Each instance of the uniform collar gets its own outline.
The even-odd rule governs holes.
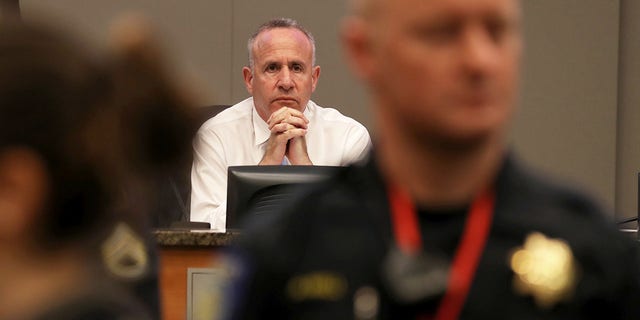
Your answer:
[[[379,226],[379,231],[384,242],[384,247],[390,246],[392,237],[390,216],[389,211],[389,205],[387,197],[386,184],[379,167],[375,154],[375,143],[368,155],[363,163],[351,165],[349,169],[359,173],[354,176],[358,176],[358,187],[363,195],[362,199],[364,204],[370,213],[373,223]],[[514,155],[510,152],[506,152],[502,160],[501,166],[495,178],[496,199],[495,218],[510,210],[504,210],[504,198],[513,198],[512,194],[514,186],[529,186],[529,181],[521,181],[525,174],[520,170]],[[522,211],[522,208],[517,209]]]
[[[267,141],[270,136],[270,132],[269,128],[267,124],[259,115],[256,110],[255,105],[253,105],[252,112],[252,121],[254,136],[254,145],[257,146],[261,145]],[[315,103],[312,101],[310,99],[303,113],[308,120],[311,121],[314,114],[315,108]],[[251,103],[253,104],[253,99],[251,99]]]

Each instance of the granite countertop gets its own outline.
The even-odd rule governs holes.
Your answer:
[[[237,231],[228,231],[224,233],[214,232],[207,230],[168,229],[158,229],[153,231],[153,235],[158,245],[168,247],[176,246],[177,247],[183,246],[184,247],[215,247],[228,246],[232,243],[234,239],[238,237],[240,233]],[[634,229],[621,229],[620,231],[632,239],[638,240],[638,230]]]
[[[170,229],[158,229],[153,231],[153,235],[158,245],[163,246],[192,246],[213,247],[226,246],[230,245],[235,238],[239,235],[238,231],[221,233],[208,230],[192,230]]]

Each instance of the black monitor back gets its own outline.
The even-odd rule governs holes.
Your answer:
[[[294,165],[262,166],[228,166],[227,203],[227,212],[226,225],[227,229],[239,229],[240,223],[249,212],[256,215],[271,212],[276,207],[291,200],[293,195],[300,185],[321,182],[336,174],[341,167],[329,166],[298,166]]]

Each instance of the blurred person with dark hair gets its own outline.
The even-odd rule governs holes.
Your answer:
[[[342,38],[352,70],[368,86],[378,134],[368,163],[349,167],[328,183],[303,192],[299,199],[269,214],[253,217],[229,262],[233,282],[228,304],[232,318],[334,319],[640,319],[640,288],[637,244],[624,237],[590,197],[534,174],[508,151],[507,132],[517,99],[523,41],[521,27],[521,3],[517,0],[353,0],[351,14],[344,22]]]
[[[146,220],[144,202],[149,199],[147,179],[185,155],[194,130],[190,112],[185,106],[185,100],[174,88],[161,67],[156,49],[140,28],[126,28],[115,41],[117,54],[106,57],[94,56],[67,37],[45,28],[12,21],[0,21],[0,298],[0,319],[149,319],[158,317],[157,305],[151,307],[140,295],[157,294],[157,283],[149,274],[153,257],[141,234]],[[143,210],[137,210],[122,197],[133,192],[143,196],[134,203]],[[146,278],[150,280],[141,292],[134,292],[135,287]]]
[[[155,251],[156,243],[150,232],[150,228],[157,225],[157,221],[174,208],[174,203],[168,201],[166,196],[171,187],[170,180],[177,172],[191,164],[191,143],[197,127],[197,114],[191,89],[183,84],[189,81],[178,82],[179,75],[169,68],[168,59],[163,53],[160,42],[150,24],[143,16],[128,14],[120,17],[112,24],[110,42],[112,49],[117,54],[110,56],[115,110],[107,118],[106,126],[117,125],[116,131],[122,140],[121,150],[111,154],[116,156],[110,160],[120,171],[117,201],[113,209],[120,219],[126,221],[140,237],[146,247],[147,255],[146,261],[139,253],[139,245],[132,241],[126,246],[129,235],[120,223],[102,246],[105,263],[110,274],[134,291],[153,312],[154,318],[159,316],[158,277],[158,258]],[[102,146],[94,144],[99,150]]]
[[[191,176],[191,220],[210,223],[212,229],[221,232],[226,231],[227,170],[228,166],[255,165],[321,165],[344,166],[362,159],[367,153],[370,143],[370,137],[365,127],[353,119],[343,115],[337,109],[321,107],[310,99],[317,86],[320,75],[320,66],[316,64],[316,50],[314,37],[294,19],[277,18],[263,23],[247,41],[248,65],[242,68],[245,86],[251,97],[231,106],[203,124],[194,140],[194,158]]]

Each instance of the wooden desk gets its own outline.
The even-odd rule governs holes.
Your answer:
[[[214,268],[218,259],[217,249],[228,246],[237,235],[237,233],[215,233],[207,231],[171,230],[155,230],[154,235],[159,247],[159,272],[160,300],[162,307],[162,315],[164,320],[181,320],[187,318],[187,284],[189,268]]]

